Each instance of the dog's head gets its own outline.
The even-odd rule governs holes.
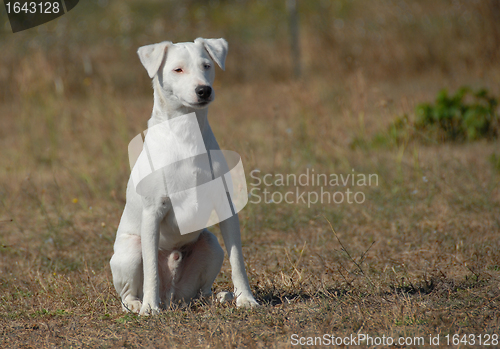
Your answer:
[[[139,47],[138,54],[140,59],[153,81],[156,77],[167,98],[175,100],[186,107],[198,109],[205,108],[213,100],[215,95],[212,86],[215,77],[214,62],[224,70],[225,63],[228,47],[226,40],[222,39],[209,39],[197,38],[194,42],[180,43],[175,44],[167,41],[161,43]]]

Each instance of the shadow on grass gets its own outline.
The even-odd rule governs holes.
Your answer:
[[[337,288],[328,288],[323,290],[319,290],[313,294],[300,290],[292,290],[273,287],[275,288],[262,289],[253,291],[258,302],[264,305],[271,306],[275,306],[283,304],[294,304],[320,299],[333,299],[347,295],[352,292],[350,290]]]
[[[468,290],[483,286],[488,283],[486,279],[479,280],[475,276],[462,280],[456,280],[445,278],[434,277],[427,280],[416,283],[412,283],[402,279],[401,283],[390,285],[382,290],[370,292],[363,291],[356,287],[339,287],[325,288],[312,293],[304,290],[299,289],[291,290],[286,288],[272,287],[261,289],[254,289],[255,296],[259,303],[268,306],[277,306],[283,304],[296,304],[321,299],[328,299],[333,300],[369,298],[379,296],[387,300],[395,296],[427,296],[434,294],[441,296],[445,294],[452,294],[464,290]]]

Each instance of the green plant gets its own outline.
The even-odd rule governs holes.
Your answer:
[[[398,117],[394,121],[389,124],[387,130],[376,133],[370,141],[361,136],[354,138],[350,145],[351,149],[360,148],[368,149],[374,147],[388,147],[399,146],[408,143],[415,135],[415,127],[413,123],[409,118],[407,114]]]
[[[395,119],[395,121],[390,124],[388,128],[388,138],[392,143],[399,144],[407,142],[411,137],[413,133],[412,131],[413,127],[411,124],[411,122],[406,114]]]
[[[500,130],[500,117],[496,111],[498,100],[490,95],[486,89],[480,89],[475,92],[467,87],[462,87],[454,95],[449,96],[446,89],[441,90],[438,95],[434,104],[425,103],[421,104],[416,107],[416,116],[415,129],[422,131],[427,131],[434,134],[434,136],[440,140],[450,140],[454,141],[473,140],[484,138],[490,139],[498,137]]]
[[[493,166],[493,167],[496,171],[500,173],[500,155],[498,155],[495,153],[493,153],[489,158],[490,161]]]

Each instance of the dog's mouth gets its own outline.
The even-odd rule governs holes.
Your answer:
[[[206,107],[213,101],[211,100],[202,100],[195,103],[186,103],[188,106],[197,109],[201,109]]]
[[[204,100],[199,102],[195,105],[200,106],[208,106],[206,105],[210,104],[211,100]]]

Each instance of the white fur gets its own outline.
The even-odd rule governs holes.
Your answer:
[[[114,254],[110,261],[114,285],[121,298],[124,310],[138,312],[142,315],[154,314],[159,311],[161,303],[167,308],[171,302],[188,301],[194,297],[210,295],[212,285],[222,266],[224,253],[215,236],[206,229],[181,236],[177,226],[169,197],[141,197],[135,190],[130,179],[127,188],[127,202],[118,228],[114,249]],[[152,126],[175,117],[195,112],[207,150],[220,150],[207,119],[208,105],[214,98],[213,90],[209,97],[204,99],[198,96],[195,89],[200,86],[212,86],[215,77],[214,62],[224,69],[228,45],[224,39],[206,39],[198,38],[194,42],[174,44],[168,41],[139,48],[138,54],[142,63],[153,80],[154,96],[153,111],[147,127]],[[236,214],[229,219],[221,222],[220,226],[232,269],[232,277],[237,306],[249,307],[258,305],[253,296],[249,286],[242,253],[239,220]],[[223,298],[227,300],[231,298],[226,293]]]

